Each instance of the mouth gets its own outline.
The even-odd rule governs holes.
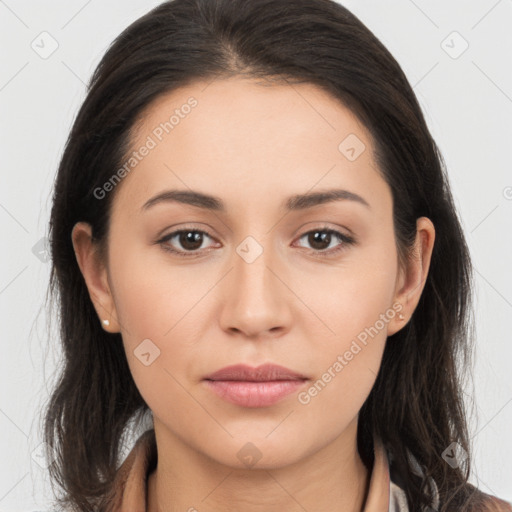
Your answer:
[[[222,380],[225,381],[245,381],[258,382],[279,381],[302,380],[308,379],[308,377],[282,366],[268,363],[254,368],[247,365],[241,364],[234,365],[223,368],[207,376],[205,380],[216,381]]]
[[[228,366],[209,375],[203,380],[208,388],[225,400],[240,406],[252,408],[270,406],[303,387],[310,378],[306,376],[279,365],[267,364],[255,368],[245,365]]]

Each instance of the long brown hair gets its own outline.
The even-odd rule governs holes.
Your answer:
[[[472,274],[469,252],[452,199],[443,159],[427,127],[422,111],[407,79],[398,63],[369,29],[344,7],[330,0],[175,0],[163,3],[133,23],[116,38],[96,68],[66,144],[56,178],[49,230],[52,264],[49,289],[58,306],[64,365],[44,415],[44,433],[49,455],[58,457],[50,467],[51,479],[63,489],[57,503],[79,511],[97,510],[102,497],[108,493],[119,465],[124,436],[131,422],[138,423],[149,410],[131,376],[120,334],[107,334],[101,327],[76,260],[71,240],[71,230],[77,221],[90,222],[98,249],[106,248],[111,207],[115,191],[98,200],[94,192],[120,168],[130,147],[132,129],[149,104],[162,94],[195,81],[235,76],[260,77],[288,83],[310,83],[321,87],[353,111],[372,135],[378,168],[392,191],[395,234],[401,263],[405,266],[416,234],[416,218],[428,216],[437,230],[428,278],[419,303],[409,323],[388,339],[377,379],[359,414],[358,449],[365,464],[373,464],[373,437],[378,434],[391,454],[412,511],[419,511],[434,501],[430,478],[438,485],[440,510],[482,510],[485,495],[469,483],[471,452],[462,386],[470,373],[474,330],[471,306]],[[442,453],[454,442],[469,455],[455,469],[443,459]],[[412,470],[411,454],[425,471],[421,477]]]

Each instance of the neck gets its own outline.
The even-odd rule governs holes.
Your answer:
[[[370,475],[357,450],[357,419],[337,438],[314,453],[294,463],[286,465],[275,464],[271,469],[240,469],[221,464],[183,443],[155,419],[155,432],[158,449],[158,465],[148,478],[148,512],[179,512],[186,511],[217,512],[221,511],[268,512],[295,511],[322,512],[327,511],[362,512],[367,498]]]

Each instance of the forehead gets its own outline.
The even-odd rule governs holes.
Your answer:
[[[225,197],[227,203],[239,208],[253,200],[268,201],[269,196],[286,196],[304,192],[313,188],[343,187],[356,193],[366,191],[366,196],[385,193],[386,186],[375,167],[371,137],[357,117],[337,99],[313,84],[272,84],[239,78],[231,78],[206,82],[196,82],[162,95],[146,108],[132,134],[131,152],[138,152],[134,166],[126,165],[127,172],[118,191],[120,198],[129,199],[128,204],[141,206],[149,196],[166,188],[195,189]]]

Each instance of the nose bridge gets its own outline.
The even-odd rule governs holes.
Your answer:
[[[221,316],[224,328],[236,329],[244,332],[249,335],[282,326],[287,320],[286,313],[286,288],[276,276],[275,268],[280,267],[278,263],[278,256],[272,248],[271,237],[266,237],[265,245],[254,237],[249,235],[236,247],[233,256],[233,268],[226,292],[227,296]]]
[[[252,291],[253,295],[261,294],[265,290],[269,291],[268,267],[272,268],[272,261],[276,259],[272,252],[271,245],[266,238],[266,244],[261,242],[252,236],[247,236],[236,248],[236,256],[234,257],[235,273],[235,279],[244,286],[244,291]]]

